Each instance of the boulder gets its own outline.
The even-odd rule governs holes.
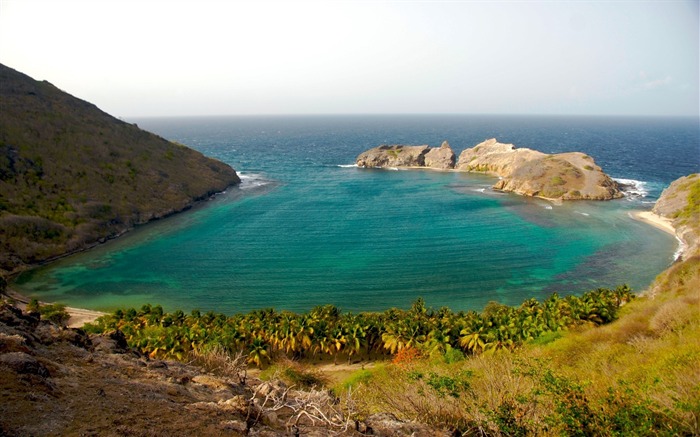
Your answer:
[[[50,376],[48,369],[42,364],[29,354],[22,352],[11,352],[0,355],[0,365],[8,367],[17,373],[24,374],[34,374],[45,378]]]
[[[370,416],[362,423],[358,422],[356,425],[356,430],[364,434],[387,437],[401,437],[405,436],[420,437],[433,437],[444,436],[446,437],[454,435],[448,431],[435,429],[423,424],[412,422],[402,421],[392,414],[388,413],[378,413]]]
[[[444,141],[440,148],[432,148],[425,154],[424,163],[425,167],[444,170],[453,169],[455,166],[456,157],[448,142]]]

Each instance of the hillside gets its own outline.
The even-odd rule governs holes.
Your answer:
[[[676,180],[663,192],[653,209],[653,213],[670,221],[675,230],[678,237],[684,244],[686,254],[700,254],[700,174],[696,173]]]
[[[235,171],[227,165],[110,116],[91,104],[67,94],[46,81],[39,82],[0,63],[0,230],[0,273],[82,249],[120,234],[136,225],[180,211],[240,181]]]

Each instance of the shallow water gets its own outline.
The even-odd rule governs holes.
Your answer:
[[[137,120],[140,126],[224,160],[242,172],[243,184],[191,211],[145,226],[116,241],[21,276],[15,286],[27,295],[80,307],[105,310],[150,303],[163,305],[167,310],[196,308],[231,313],[269,307],[303,312],[319,304],[332,303],[347,311],[381,310],[394,306],[406,308],[419,295],[432,307],[448,306],[455,310],[479,309],[492,300],[514,305],[530,297],[543,298],[554,291],[567,294],[627,283],[637,290],[646,287],[672,260],[678,242],[671,236],[628,217],[631,211],[649,208],[664,186],[680,175],[697,171],[697,127],[689,120],[651,121],[575,119],[429,117],[304,117],[151,119]],[[381,143],[426,143],[437,147],[446,138],[457,152],[494,135],[501,141],[549,152],[577,150],[590,154],[611,176],[635,180],[641,196],[609,202],[573,202],[558,206],[545,201],[490,191],[494,178],[453,172],[369,170],[351,166],[357,153]],[[663,160],[653,145],[666,135],[665,148],[673,148],[677,165]],[[668,142],[669,131],[676,132],[677,142]]]

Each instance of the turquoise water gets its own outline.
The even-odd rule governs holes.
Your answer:
[[[647,121],[635,128],[628,119],[612,125],[589,119],[536,121],[508,118],[475,120],[467,117],[244,117],[236,118],[138,119],[139,126],[189,145],[233,165],[242,175],[244,183],[191,211],[140,228],[118,240],[25,274],[16,283],[18,290],[31,296],[85,308],[107,310],[156,302],[168,310],[213,310],[229,314],[268,307],[304,312],[317,304],[333,303],[345,311],[382,310],[393,306],[406,308],[419,295],[432,307],[448,306],[455,310],[478,309],[493,300],[514,305],[529,297],[544,298],[553,291],[568,294],[626,283],[641,290],[672,262],[677,243],[673,237],[629,218],[630,212],[649,208],[661,189],[681,171],[689,173],[697,166],[697,131],[692,123],[680,124],[677,150],[688,155],[683,164],[663,169],[658,157],[645,149],[657,135],[667,135],[667,121],[625,143],[622,137],[651,124]],[[351,166],[357,153],[383,142],[439,144],[446,138],[457,152],[490,137],[545,151],[583,150],[614,176],[636,180],[640,195],[613,202],[577,202],[560,205],[489,190],[494,178],[453,172],[368,170]],[[590,146],[590,138],[601,138],[602,132],[611,137],[604,146]],[[529,139],[537,130],[551,141],[539,144]],[[655,166],[629,165],[643,158]],[[632,159],[625,147],[638,150]]]

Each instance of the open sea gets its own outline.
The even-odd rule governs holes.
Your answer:
[[[75,255],[21,275],[13,286],[26,295],[82,308],[109,310],[152,303],[162,305],[167,311],[199,309],[231,314],[270,307],[280,310],[305,311],[319,304],[335,304],[344,311],[384,310],[391,307],[408,308],[417,297],[423,297],[428,306],[479,310],[491,300],[515,306],[531,296],[541,300],[553,292],[565,295],[626,283],[639,292],[672,263],[679,244],[674,237],[629,217],[631,212],[650,209],[664,188],[677,177],[700,171],[700,132],[698,118],[549,117],[416,115],[412,116],[298,116],[158,118],[129,119],[143,128],[186,145],[232,165],[242,175],[243,183],[185,213],[143,226],[123,237],[84,253]],[[457,153],[493,136],[502,142],[550,153],[578,151],[591,155],[604,171],[635,186],[625,199],[606,202],[571,202],[556,206],[543,200],[492,191],[493,176],[423,170],[398,171],[356,168],[353,164],[358,153],[381,144],[427,144],[438,147],[446,139]]]

